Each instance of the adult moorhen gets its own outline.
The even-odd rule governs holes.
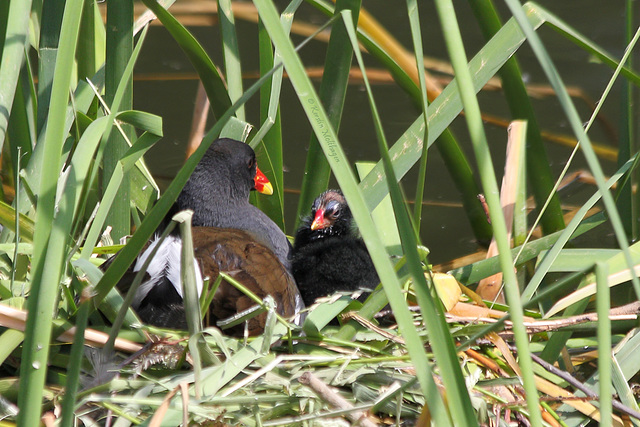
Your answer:
[[[292,264],[292,271],[305,305],[311,305],[319,297],[329,295],[337,291],[355,291],[361,289],[373,290],[379,282],[373,263],[363,241],[357,234],[351,212],[343,195],[339,190],[328,190],[316,198],[312,206],[311,215],[304,219],[295,237]]]
[[[272,194],[271,184],[257,168],[255,154],[248,144],[222,137],[213,143],[197,166],[166,218],[182,210],[191,209],[194,213],[192,218],[196,273],[200,294],[204,277],[210,277],[210,283],[214,282],[220,271],[226,272],[261,298],[271,294],[277,304],[277,312],[286,317],[292,317],[304,307],[299,292],[289,271],[291,246],[285,235],[270,218],[248,201],[250,191],[255,189]],[[180,253],[182,245],[180,235],[175,231],[165,239],[150,264],[143,282],[136,292],[132,305],[144,322],[155,326],[186,329],[186,319],[182,302],[182,287],[180,281]],[[223,280],[217,290],[209,309],[209,320],[214,324],[256,304],[232,285]],[[118,285],[121,290],[126,290],[157,242],[160,233],[156,233],[146,250],[139,256],[134,266]],[[266,313],[264,313],[248,321],[249,335],[257,335],[263,331]],[[244,329],[242,324],[225,331],[231,335],[241,335]]]

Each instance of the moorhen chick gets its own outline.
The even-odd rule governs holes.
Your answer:
[[[270,295],[276,300],[278,313],[285,317],[294,317],[304,306],[294,280],[289,271],[291,246],[285,235],[271,219],[248,201],[251,189],[272,194],[272,186],[257,167],[255,153],[249,145],[231,139],[223,138],[215,141],[207,151],[184,187],[168,215],[165,223],[177,212],[187,209],[194,211],[192,219],[196,277],[199,295],[202,291],[203,277],[210,277],[210,283],[214,283],[220,271],[226,272],[249,289],[260,298]],[[145,277],[134,298],[132,306],[144,322],[154,326],[187,329],[182,296],[182,288],[180,280],[180,253],[182,246],[181,238],[177,230],[166,238],[148,267]],[[232,285],[222,280],[209,308],[209,319],[211,323],[228,318],[256,304]],[[145,250],[138,258],[134,265],[117,286],[123,291],[128,288],[158,240],[162,227],[160,227]],[[248,321],[249,335],[256,335],[263,332],[266,312]],[[224,331],[231,335],[241,335],[245,329],[242,324]]]
[[[364,242],[358,235],[351,212],[343,195],[339,190],[327,190],[315,199],[312,206],[311,215],[305,218],[295,236],[292,264],[292,271],[305,305],[311,305],[319,297],[330,295],[338,291],[354,291],[362,289],[373,290],[380,281]]]

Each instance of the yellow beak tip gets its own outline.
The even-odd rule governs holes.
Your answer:
[[[262,189],[260,192],[262,193],[260,194],[271,195],[273,194],[273,187],[271,183],[270,182],[265,184],[264,184]]]

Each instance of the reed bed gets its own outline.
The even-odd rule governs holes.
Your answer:
[[[639,371],[637,321],[640,297],[637,195],[637,113],[634,102],[640,77],[634,70],[631,53],[640,33],[634,26],[632,0],[626,1],[624,54],[618,59],[537,3],[504,0],[510,15],[501,19],[490,0],[469,2],[487,42],[468,59],[452,0],[434,1],[449,58],[434,60],[426,57],[418,1],[404,2],[412,44],[404,47],[369,14],[360,0],[292,0],[279,9],[270,1],[78,0],[64,2],[20,0],[0,4],[0,140],[3,184],[0,205],[0,426],[93,425],[378,425],[628,425],[640,423],[635,380]],[[284,166],[289,145],[282,135],[288,125],[279,112],[283,85],[291,85],[308,122],[310,141],[296,216],[301,217],[333,176],[346,197],[382,283],[363,304],[343,293],[327,297],[310,307],[301,327],[273,316],[262,337],[229,338],[213,325],[185,332],[143,326],[115,286],[169,210],[199,159],[220,134],[249,142],[274,186],[274,197],[253,201],[284,229]],[[202,89],[188,160],[162,193],[145,164],[144,155],[163,138],[162,117],[134,109],[134,68],[151,24],[163,26],[187,56]],[[460,195],[460,203],[483,254],[434,267],[419,235],[430,224],[422,223],[429,153],[437,149]],[[585,50],[610,71],[610,80],[587,119],[579,116],[574,88],[567,88],[537,30],[551,27],[559,37]],[[341,121],[354,76],[364,88],[380,160],[373,164],[353,164],[344,153],[338,129],[363,125]],[[396,141],[388,141],[372,86],[381,81],[399,86],[418,109],[414,121]],[[591,141],[589,130],[614,87],[627,99],[620,122],[617,151]],[[568,210],[558,193],[578,151],[587,159],[590,199]],[[551,134],[540,127],[529,95],[544,92],[565,114],[572,136]],[[240,19],[258,27],[259,73],[243,68],[238,37]],[[517,60],[519,48],[526,42],[531,48],[549,83],[543,88],[525,85]],[[193,25],[215,25],[219,31],[224,62],[217,64],[188,29]],[[485,128],[487,122],[509,127],[507,162],[494,166]],[[576,147],[560,177],[552,173],[544,144],[552,138]],[[479,108],[477,92],[497,89],[509,107],[510,118],[496,118]],[[581,248],[571,240],[595,232],[606,223],[614,232],[616,248]],[[319,73],[301,60],[310,39],[326,42],[327,59]],[[449,126],[462,113],[475,158],[468,158]],[[406,198],[402,186],[409,169],[417,168],[416,194]],[[616,159],[617,171],[605,177],[601,159]],[[249,124],[246,106],[259,105],[259,120]],[[313,25],[297,17],[304,8],[319,16]],[[104,272],[98,267],[113,254],[117,256]],[[273,301],[266,298],[262,308],[274,312]]]

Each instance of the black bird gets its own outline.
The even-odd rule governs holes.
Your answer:
[[[343,195],[339,190],[328,190],[316,198],[312,206],[311,215],[304,219],[295,237],[293,252],[292,272],[305,304],[310,305],[319,297],[329,295],[337,291],[355,291],[361,289],[373,290],[380,282],[369,254],[362,239],[358,235],[351,212]]]
[[[273,296],[277,304],[277,312],[286,317],[292,317],[304,306],[290,271],[290,258],[291,246],[285,235],[271,219],[248,201],[250,191],[255,189],[271,195],[272,186],[256,165],[255,153],[247,144],[227,138],[215,140],[199,163],[167,216],[168,221],[178,211],[189,209],[194,212],[192,219],[196,273],[200,294],[204,277],[209,277],[212,284],[221,270],[231,275],[259,297]],[[182,288],[180,280],[180,254],[182,243],[179,233],[174,232],[165,239],[149,266],[145,279],[137,291],[132,306],[144,322],[155,326],[186,329],[186,319],[182,302]],[[256,304],[230,284],[222,280],[209,309],[210,323],[227,318]],[[118,285],[121,290],[126,290],[157,242],[160,233],[158,231],[146,249],[138,258],[135,264]],[[249,321],[249,334],[254,335],[262,332],[266,315],[262,314]],[[240,325],[226,331],[232,335],[241,335],[244,327]]]

